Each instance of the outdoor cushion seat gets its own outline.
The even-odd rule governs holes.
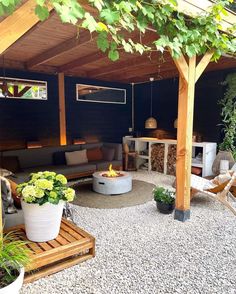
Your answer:
[[[34,172],[43,171],[54,171],[54,172],[62,174],[66,176],[69,175],[74,174],[96,170],[96,165],[94,164],[86,163],[84,164],[77,165],[71,166],[64,165],[52,166],[40,166],[29,168],[24,169],[23,172],[17,173],[17,176],[14,177],[10,176],[9,178],[13,180],[14,182],[19,183],[26,181],[29,179],[29,175]]]
[[[84,164],[74,165],[69,165],[71,166],[66,165],[50,166],[44,166],[24,169],[24,172],[30,173],[40,171],[44,171],[48,170],[49,171],[53,171],[57,173],[66,175],[70,174],[74,174],[82,172],[84,172],[92,170],[96,170],[96,166],[95,164],[85,163]]]

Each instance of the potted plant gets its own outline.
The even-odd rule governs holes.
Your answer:
[[[23,284],[24,272],[24,267],[30,262],[29,255],[29,249],[25,246],[26,242],[17,239],[17,232],[11,232],[0,238],[0,294],[18,294]]]
[[[45,171],[45,172],[32,173],[29,181],[18,185],[17,190],[18,193],[21,198],[21,202],[23,211],[26,234],[28,239],[35,242],[45,242],[56,238],[59,232],[63,209],[65,201],[73,201],[76,192],[71,188],[67,188],[67,179],[61,174],[57,174],[54,172]]]
[[[174,192],[171,191],[162,187],[155,187],[153,191],[154,200],[156,201],[157,208],[161,213],[166,214],[170,214],[174,210],[175,204]]]

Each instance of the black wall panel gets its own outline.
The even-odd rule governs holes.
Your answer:
[[[121,142],[122,136],[128,133],[128,129],[131,125],[131,86],[126,84],[108,83],[75,78],[70,77],[66,77],[65,87],[66,107],[67,131],[68,142],[70,143],[74,138],[91,136],[96,137],[101,140],[112,142]],[[58,93],[58,80],[56,75],[49,75],[9,70],[5,74],[10,77],[16,77],[26,79],[44,80],[48,82],[48,100],[43,101],[19,99],[0,99],[0,145],[1,149],[12,149],[24,147],[27,141],[31,141],[40,140],[45,145],[59,145],[59,116]],[[83,102],[76,101],[76,83],[81,83],[123,88],[127,88],[127,104],[122,105],[116,104],[106,104]]]

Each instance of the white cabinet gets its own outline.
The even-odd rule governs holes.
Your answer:
[[[164,150],[163,154],[164,160],[164,173],[167,174],[167,162],[168,150],[170,145],[176,145],[178,140],[172,140],[168,139],[164,140],[159,139],[142,137],[141,138],[123,137],[123,143],[127,143],[131,149],[136,151],[138,155],[137,162],[137,168],[139,169],[140,167],[145,168],[150,171],[152,170],[151,161],[151,152],[153,144],[164,144]],[[203,177],[212,175],[212,165],[216,155],[217,144],[212,142],[202,142],[200,143],[196,142],[192,142],[193,149],[192,156],[193,154],[192,163],[192,167],[198,167],[202,168],[202,175]],[[201,156],[198,154],[201,153]]]

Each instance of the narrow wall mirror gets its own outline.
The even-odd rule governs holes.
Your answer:
[[[76,84],[76,97],[77,101],[103,103],[125,104],[126,104],[126,89],[117,88],[113,88],[100,86],[89,85],[83,84]]]

